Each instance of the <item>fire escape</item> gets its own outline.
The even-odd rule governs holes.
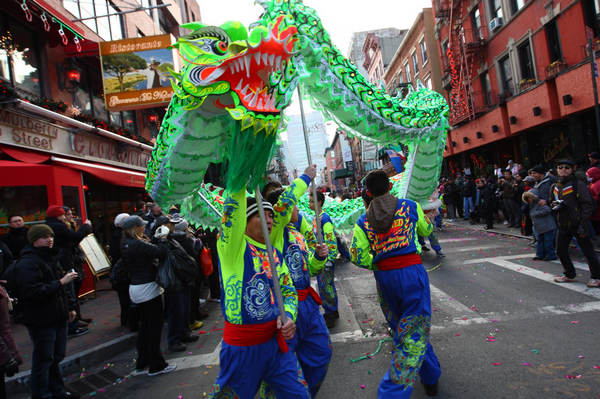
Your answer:
[[[449,89],[450,121],[451,125],[456,125],[466,121],[474,119],[477,113],[483,111],[487,102],[482,95],[477,98],[474,94],[472,83],[475,66],[479,59],[484,53],[487,43],[485,39],[484,24],[479,23],[480,27],[474,26],[470,29],[465,28],[464,24],[473,25],[473,21],[463,15],[467,7],[462,0],[436,0],[436,11],[435,15],[439,23],[448,26],[448,45],[445,56],[447,75],[449,79]]]

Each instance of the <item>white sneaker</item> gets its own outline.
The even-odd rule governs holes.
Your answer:
[[[586,283],[587,287],[592,288],[600,288],[600,279],[591,279]]]
[[[503,223],[503,225],[508,225],[509,224],[508,221],[505,220]]]
[[[132,376],[136,376],[148,374],[147,370],[143,369],[135,369],[131,374]]]
[[[175,364],[170,364],[172,365],[168,365],[164,368],[163,369],[152,373],[148,372],[148,376],[155,376],[172,372],[173,371],[177,368],[177,365]]]

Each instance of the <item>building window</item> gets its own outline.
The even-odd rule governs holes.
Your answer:
[[[501,84],[500,91],[506,96],[511,96],[513,93],[513,77],[511,63],[510,58],[507,54],[506,56],[499,60]]]
[[[425,65],[428,61],[427,49],[425,39],[422,39],[419,44],[421,52],[422,62],[423,65]]]
[[[413,52],[411,56],[412,60],[413,67],[415,76],[418,75],[419,71],[419,69],[418,58],[416,52]]]
[[[483,36],[481,27],[481,23],[480,12],[478,7],[476,7],[470,14],[471,21],[473,32],[473,39],[477,40],[478,39],[483,39]]]
[[[397,79],[399,84],[400,84],[404,83],[404,79],[403,72],[401,69],[397,75]]]
[[[408,61],[405,65],[407,83],[410,83],[412,80],[411,72],[410,71],[410,67],[408,63]]]
[[[0,77],[10,82],[19,93],[29,96],[40,96],[42,93],[42,86],[40,80],[40,56],[37,43],[33,32],[32,32],[22,25],[18,24],[11,20],[7,20],[5,24],[0,21],[0,32],[2,32],[2,36],[9,37],[15,49],[9,52],[5,48],[0,48]]]
[[[490,15],[492,19],[495,18],[501,18],[503,17],[502,6],[502,0],[488,0],[489,2]]]
[[[535,71],[534,67],[532,54],[531,50],[531,46],[529,40],[527,40],[521,44],[517,46],[517,50],[519,62],[520,76],[521,80],[528,80],[535,79]]]
[[[558,61],[562,61],[563,57],[560,42],[560,37],[556,20],[551,20],[545,27],[546,34],[547,40],[549,53],[551,62]]]
[[[121,11],[109,0],[89,0],[85,1],[71,0],[64,0],[63,6],[77,18],[91,18],[81,21],[103,39],[108,41],[113,40],[118,40],[123,38],[123,23],[121,15],[115,14]]]
[[[425,85],[428,89],[432,89],[432,83],[430,78],[426,78],[428,79],[425,79]]]
[[[491,105],[492,103],[491,85],[488,71],[487,71],[480,75],[480,81],[482,89],[482,94],[484,101],[485,105]]]
[[[523,8],[525,1],[523,0],[509,0],[509,4],[511,15],[515,15],[521,8]]]

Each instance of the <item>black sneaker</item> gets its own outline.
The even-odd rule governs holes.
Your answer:
[[[190,335],[183,338],[182,337],[182,342],[185,343],[190,343],[195,342],[199,340],[199,337],[196,335]]]
[[[68,332],[68,336],[71,337],[78,337],[86,334],[90,331],[89,330],[88,328],[78,328],[71,330]]]
[[[180,343],[172,345],[169,346],[169,351],[172,352],[182,352],[186,350],[186,346]]]
[[[422,247],[422,250],[426,252],[431,250],[426,246],[424,244]]]
[[[426,395],[429,396],[437,396],[438,392],[438,384],[436,383],[434,384],[422,384],[425,390]]]

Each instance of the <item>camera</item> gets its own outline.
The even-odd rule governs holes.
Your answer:
[[[552,204],[552,210],[553,212],[557,212],[565,206],[564,204],[564,200],[555,200]]]

